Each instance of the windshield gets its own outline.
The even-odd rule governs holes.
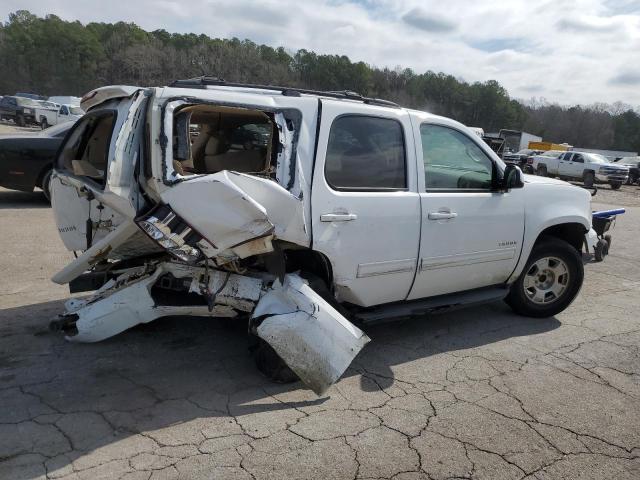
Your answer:
[[[22,106],[28,106],[37,107],[41,105],[36,101],[28,98],[16,97],[17,99],[17,103]]]
[[[556,157],[560,155],[561,153],[565,153],[564,152],[558,151],[553,151],[551,150],[549,151],[544,152],[540,155],[547,157]]]
[[[638,157],[624,157],[620,160],[619,161],[620,164],[631,165],[635,165],[640,162],[640,156],[636,156]]]
[[[69,107],[71,114],[76,115],[84,115],[85,112],[82,109],[82,108],[74,106],[71,106]]]
[[[589,156],[592,162],[597,163],[610,163],[608,159],[604,156],[600,154],[590,154]]]

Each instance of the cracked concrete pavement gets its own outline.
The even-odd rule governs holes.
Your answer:
[[[49,277],[71,259],[57,236],[51,212],[40,195],[0,190],[0,227],[2,244],[0,298],[0,479],[130,480],[183,479],[384,479],[407,480],[460,478],[489,479],[640,479],[640,323],[638,304],[640,272],[637,243],[640,232],[640,204],[636,187],[624,187],[633,205],[615,226],[612,253],[603,263],[586,265],[586,284],[573,306],[555,318],[539,320],[517,317],[502,303],[367,329],[372,340],[340,381],[320,399],[299,384],[273,385],[256,371],[248,354],[244,326],[229,321],[186,318],[163,319],[97,344],[71,344],[47,330],[49,320],[61,310],[67,289],[50,283]],[[595,199],[617,207],[616,198],[604,189]]]

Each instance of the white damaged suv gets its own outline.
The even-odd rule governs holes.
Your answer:
[[[85,96],[81,105],[87,114],[72,127],[58,155],[51,186],[55,217],[64,245],[79,256],[52,279],[58,284],[69,283],[71,292],[92,291],[89,296],[70,299],[54,325],[73,341],[96,342],[135,326],[168,315],[231,317],[248,323],[259,369],[277,380],[298,377],[319,395],[335,382],[369,339],[357,326],[395,318],[419,315],[503,298],[518,314],[537,317],[552,316],[565,309],[579,292],[583,279],[582,246],[592,249],[597,236],[591,228],[590,193],[558,180],[523,175],[516,166],[507,166],[470,130],[456,121],[348,92],[319,92],[267,86],[231,84],[204,76],[159,88],[113,86],[96,89]]]

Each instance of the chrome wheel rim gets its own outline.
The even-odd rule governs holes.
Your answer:
[[[566,291],[569,285],[570,277],[568,266],[564,261],[556,257],[543,257],[531,265],[525,275],[523,284],[524,292],[528,299],[536,304],[542,305],[546,305],[556,301],[561,298]]]

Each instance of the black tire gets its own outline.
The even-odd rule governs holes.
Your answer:
[[[612,190],[619,190],[621,188],[622,184],[621,182],[611,182],[610,185]]]
[[[49,169],[49,170],[45,172],[42,178],[41,185],[40,189],[41,188],[45,197],[46,197],[47,201],[51,202],[50,182],[51,180],[52,173],[52,169]]]
[[[20,114],[16,116],[16,124],[21,127],[24,127],[25,125],[25,120],[23,115]]]
[[[593,187],[593,186],[595,182],[595,177],[594,172],[588,171],[584,173],[583,178],[584,186],[589,188]]]
[[[612,244],[612,236],[610,234],[606,234],[605,236],[604,234],[604,238],[607,242],[609,250],[610,249]]]
[[[604,239],[599,239],[594,249],[594,259],[598,262],[604,261],[604,257],[608,254],[608,242]]]
[[[545,165],[539,165],[536,170],[536,175],[539,176],[544,176],[544,177],[548,176],[547,169]]]
[[[553,237],[542,237],[534,247],[523,271],[515,283],[511,285],[510,292],[504,301],[517,313],[524,316],[539,318],[550,317],[564,311],[572,302],[579,292],[583,282],[584,272],[582,260],[579,252],[567,242]],[[552,257],[562,260],[567,268],[568,277],[565,289],[557,298],[545,304],[536,303],[526,294],[524,283],[528,273],[533,269],[536,262],[548,257]]]
[[[292,383],[299,380],[298,376],[292,371],[269,344],[255,335],[252,339],[254,343],[250,346],[250,350],[254,359],[257,369],[268,378],[274,382],[279,383]]]
[[[45,116],[41,120],[40,125],[42,130],[44,130],[48,128],[49,126],[48,122]]]

